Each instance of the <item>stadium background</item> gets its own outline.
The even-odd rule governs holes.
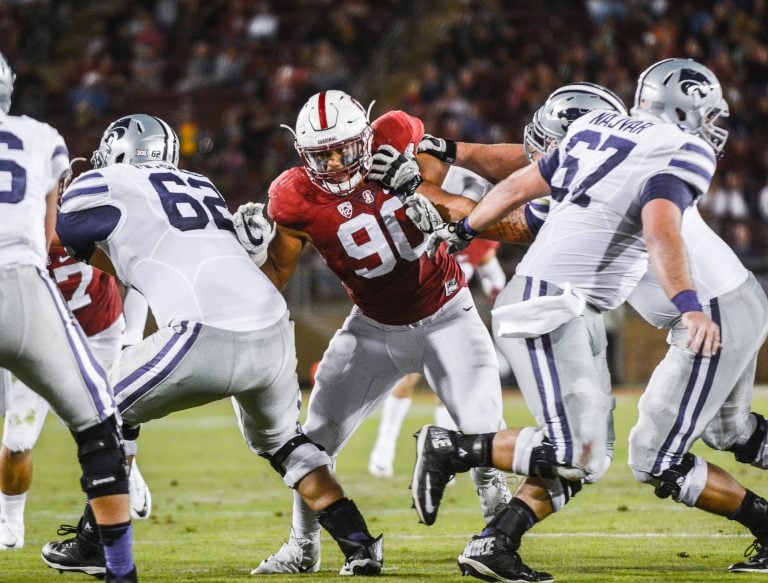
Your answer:
[[[316,90],[343,88],[366,105],[374,99],[373,118],[393,108],[422,117],[429,132],[459,140],[484,142],[521,141],[524,124],[552,90],[567,82],[585,80],[607,85],[631,105],[637,75],[651,63],[672,56],[691,56],[708,65],[718,75],[731,108],[730,139],[711,190],[702,201],[703,215],[768,286],[768,2],[761,0],[551,0],[543,2],[480,0],[228,0],[86,1],[63,0],[0,0],[0,47],[17,74],[12,113],[25,113],[55,125],[66,138],[72,156],[90,156],[107,124],[121,114],[146,112],[158,115],[176,127],[182,141],[182,165],[213,177],[233,210],[243,201],[264,199],[271,179],[298,162],[289,134],[278,125],[292,124],[303,101]],[[314,252],[309,249],[286,294],[297,326],[300,378],[307,383],[311,367],[350,308],[342,287]],[[612,369],[616,383],[643,383],[665,350],[664,334],[643,323],[628,307],[611,316]],[[504,245],[499,255],[509,276],[523,250]],[[768,358],[759,363],[758,380],[768,382]],[[489,306],[480,294],[474,294],[485,315]]]

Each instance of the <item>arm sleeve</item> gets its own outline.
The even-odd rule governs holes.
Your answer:
[[[669,200],[677,205],[682,212],[693,203],[696,193],[693,187],[681,178],[677,176],[669,174],[658,174],[649,178],[640,194],[640,203],[642,208],[652,200],[661,198]]]
[[[543,158],[539,160],[538,164],[540,172],[545,181],[551,186],[551,179],[559,165],[559,150],[555,149]]]

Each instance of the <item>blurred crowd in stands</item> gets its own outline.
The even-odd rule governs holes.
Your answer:
[[[73,155],[89,155],[107,122],[121,114],[148,110],[169,120],[180,132],[184,165],[215,176],[233,207],[246,200],[264,199],[269,182],[284,169],[298,163],[289,134],[278,125],[292,124],[304,99],[320,89],[347,89],[366,104],[375,97],[374,116],[398,107],[423,118],[429,132],[459,140],[485,142],[521,140],[524,126],[552,89],[571,81],[592,81],[611,87],[631,105],[637,75],[654,61],[673,56],[690,56],[707,64],[720,78],[731,109],[729,142],[712,189],[701,202],[702,213],[754,270],[766,271],[768,239],[768,0],[551,0],[544,2],[489,0],[162,0],[150,1],[0,0],[0,47],[18,74],[13,112],[33,115],[56,125],[66,137]],[[407,42],[384,44],[390,29],[410,25]],[[372,72],[384,78],[374,95],[362,82],[371,77]],[[422,9],[415,25],[413,7]]]

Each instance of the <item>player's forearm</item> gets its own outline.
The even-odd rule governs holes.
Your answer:
[[[489,191],[471,213],[467,220],[471,229],[475,231],[484,231],[527,202],[545,194],[549,193],[549,186],[542,176],[537,165],[528,165],[499,182]]]
[[[520,207],[515,209],[508,215],[498,223],[483,231],[480,235],[481,238],[522,245],[528,245],[533,241],[534,236],[525,217],[525,207]]]
[[[694,285],[690,273],[686,250],[682,238],[678,233],[670,233],[666,237],[657,236],[646,238],[651,266],[667,296],[671,299],[681,292],[687,290],[694,290]]]
[[[457,158],[455,164],[473,171],[487,179],[496,182],[508,176],[513,172],[529,164],[522,144],[480,144],[460,142],[457,145]]]

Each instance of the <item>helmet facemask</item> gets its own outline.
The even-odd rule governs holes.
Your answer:
[[[305,168],[312,182],[328,192],[342,196],[346,195],[357,187],[367,175],[370,170],[372,161],[372,145],[373,133],[371,127],[366,127],[360,135],[345,141],[314,147],[302,147],[296,144],[296,148],[304,163]]]

